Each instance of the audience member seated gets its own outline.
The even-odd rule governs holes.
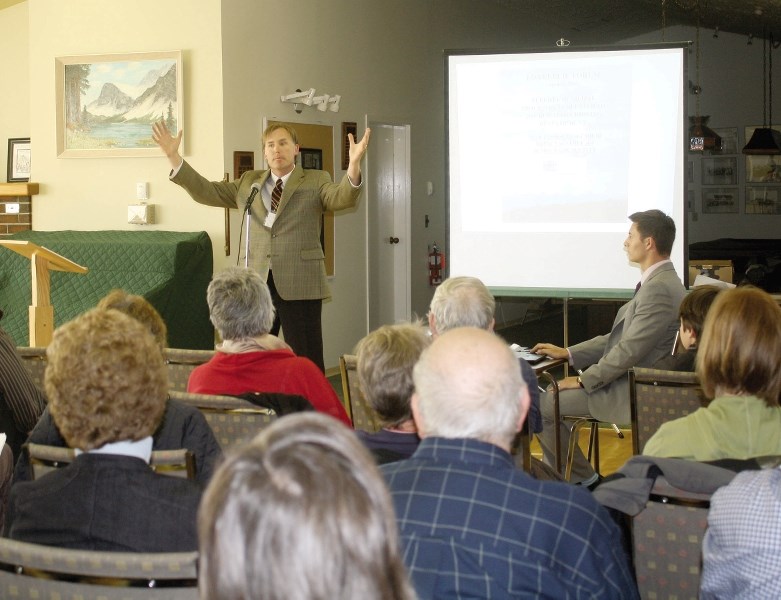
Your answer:
[[[404,560],[420,598],[509,598],[530,597],[637,598],[637,590],[619,540],[620,533],[608,514],[585,489],[560,482],[539,481],[514,467],[509,448],[527,413],[530,398],[513,352],[495,335],[477,328],[458,328],[442,334],[422,354],[414,370],[413,414],[422,442],[411,458],[381,466],[391,491],[401,533]]]
[[[152,434],[163,416],[168,389],[167,371],[161,348],[146,328],[133,318],[115,310],[93,309],[57,329],[47,350],[48,363],[45,375],[45,388],[54,420],[69,446],[78,450],[74,461],[33,481],[15,484],[11,491],[6,527],[7,536],[16,540],[55,546],[93,550],[155,552],[191,551],[197,548],[196,517],[201,491],[196,482],[155,473],[148,465],[152,449]]]
[[[633,367],[651,367],[659,359],[670,353],[679,324],[679,309],[686,292],[670,259],[676,231],[674,219],[656,209],[634,213],[628,217],[632,222],[624,247],[628,260],[640,267],[641,275],[634,297],[619,309],[609,332],[566,348],[547,343],[536,344],[531,350],[559,359],[566,359],[580,374],[565,377],[558,382],[560,415],[587,415],[606,423],[623,424],[631,422],[630,398],[627,371]],[[541,401],[544,426],[539,438],[546,464],[553,465],[555,460],[556,427],[559,427],[562,457],[567,455],[571,427],[564,419],[555,424],[554,393],[545,393]],[[600,478],[576,443],[570,481],[592,488],[599,484]]]
[[[203,487],[209,481],[217,462],[222,457],[222,450],[203,414],[196,408],[168,399],[162,421],[153,435],[153,450],[175,450],[184,448],[191,451],[195,460],[196,479]],[[97,307],[103,309],[113,308],[134,318],[148,328],[162,350],[167,346],[167,328],[162,318],[153,306],[144,297],[119,290],[113,290],[98,302]],[[66,446],[66,442],[56,426],[48,409],[43,414],[28,438],[27,442],[53,446]],[[26,453],[22,452],[17,461],[13,481],[26,481],[32,479],[32,474]]]
[[[695,368],[695,361],[697,350],[697,343],[701,335],[702,327],[709,309],[721,288],[714,286],[699,286],[694,288],[684,297],[679,310],[680,325],[678,339],[679,352],[663,357],[652,366],[656,369],[675,371],[686,371],[693,372]]]
[[[721,291],[713,303],[705,322],[696,362],[696,372],[706,398],[711,399],[709,404],[684,417],[665,423],[648,441],[642,452],[647,455],[709,461],[728,458],[738,459],[781,454],[781,410],[779,403],[781,384],[781,309],[769,294],[756,288],[746,287]]]
[[[781,471],[778,467],[756,471],[745,471],[736,475],[732,482],[716,491],[712,497],[708,518],[708,525],[703,544],[703,563],[700,596],[703,600],[721,599],[781,598],[781,564],[778,559],[781,546]]]
[[[15,344],[9,335],[0,328],[0,432],[6,435],[0,456],[0,529],[4,526],[5,517],[12,478],[14,460],[20,455],[23,442],[47,406],[45,396],[32,379],[17,353]],[[0,309],[0,320],[3,314]]]
[[[370,455],[350,430],[331,418],[312,412],[288,416],[275,422],[222,464],[205,493],[199,515],[200,564],[199,585],[202,600],[262,598],[266,600],[309,599],[363,599],[410,600],[415,597],[399,555],[398,536],[391,500]]]
[[[495,324],[495,300],[481,280],[471,277],[450,277],[437,287],[431,302],[428,316],[429,328],[433,337],[457,327],[475,327],[493,332]],[[540,396],[536,374],[526,360],[519,358],[520,371],[524,381],[528,382],[528,389],[531,400],[528,418],[531,433],[542,431],[542,421],[539,404]]]
[[[362,339],[356,348],[358,381],[362,392],[368,403],[378,416],[382,424],[382,429],[374,433],[356,430],[357,435],[372,452],[380,464],[410,457],[420,442],[410,408],[410,399],[413,391],[412,370],[422,351],[430,342],[430,337],[423,327],[413,324],[398,324],[380,327]]]
[[[207,298],[211,321],[223,340],[213,358],[208,362],[195,368],[191,374],[187,391],[208,394],[242,395],[254,392],[274,392],[304,396],[316,410],[332,416],[351,426],[348,416],[333,388],[318,367],[310,359],[296,356],[289,347],[276,337],[269,334],[274,318],[274,308],[267,285],[255,270],[239,267],[232,267],[214,275],[207,289]]]
[[[14,461],[19,455],[25,439],[34,426],[46,407],[46,397],[32,379],[17,352],[15,343],[5,331],[0,328],[0,432],[6,433],[6,443],[12,452]]]

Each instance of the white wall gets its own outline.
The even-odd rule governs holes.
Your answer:
[[[2,65],[3,83],[0,98],[0,170],[0,180],[5,181],[7,160],[7,138],[29,138],[30,107],[29,102],[29,65],[28,42],[29,37],[28,16],[28,4],[22,3],[0,11],[0,61]]]

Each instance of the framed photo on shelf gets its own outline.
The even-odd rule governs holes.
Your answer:
[[[31,151],[30,138],[9,138],[8,143],[7,166],[7,182],[28,182],[30,178],[31,168]]]
[[[153,122],[164,121],[173,136],[177,136],[183,122],[183,84],[181,51],[70,56],[55,58],[56,122],[56,136],[57,154],[59,158],[161,156],[162,152],[152,138],[151,130]]]
[[[739,192],[738,187],[724,187],[720,188],[702,188],[702,213],[706,214],[729,213],[739,213]]]
[[[304,169],[313,169],[322,170],[323,166],[322,149],[304,148],[300,148],[299,155],[300,155],[301,167]]]
[[[704,157],[701,159],[702,169],[702,185],[713,185],[728,186],[737,184],[737,157]]]
[[[745,210],[746,214],[781,214],[781,199],[779,195],[781,187],[773,186],[746,186],[746,205]]]
[[[738,127],[729,127],[727,128],[713,128],[714,132],[722,138],[722,149],[710,151],[710,154],[719,154],[723,155],[728,154],[738,154]]]

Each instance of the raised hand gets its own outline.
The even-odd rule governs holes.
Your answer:
[[[152,139],[163,151],[169,159],[172,167],[176,168],[182,163],[182,158],[178,151],[182,140],[183,131],[181,128],[176,137],[172,136],[165,123],[161,120],[156,122],[152,126]]]
[[[361,176],[360,163],[368,147],[371,134],[371,129],[367,127],[363,136],[359,142],[356,142],[352,133],[348,133],[349,149],[349,164],[347,173],[351,181],[354,185],[358,185],[361,181]]]

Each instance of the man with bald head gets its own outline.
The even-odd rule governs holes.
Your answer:
[[[428,316],[429,330],[434,338],[448,330],[460,327],[475,327],[493,332],[495,324],[494,316],[496,303],[494,298],[483,282],[478,278],[465,276],[447,278],[436,290],[432,299]],[[536,374],[524,358],[518,358],[522,378],[527,382],[530,399],[529,411],[527,417],[530,433],[540,433],[543,429],[540,407],[540,395]]]
[[[463,327],[440,334],[422,354],[413,374],[415,388],[410,405],[422,442],[411,458],[381,467],[391,490],[402,539],[405,563],[420,598],[594,597],[607,598],[637,598],[637,591],[618,540],[620,533],[604,509],[585,490],[563,483],[536,480],[514,467],[509,449],[528,412],[529,394],[513,353],[499,337],[482,329]]]

